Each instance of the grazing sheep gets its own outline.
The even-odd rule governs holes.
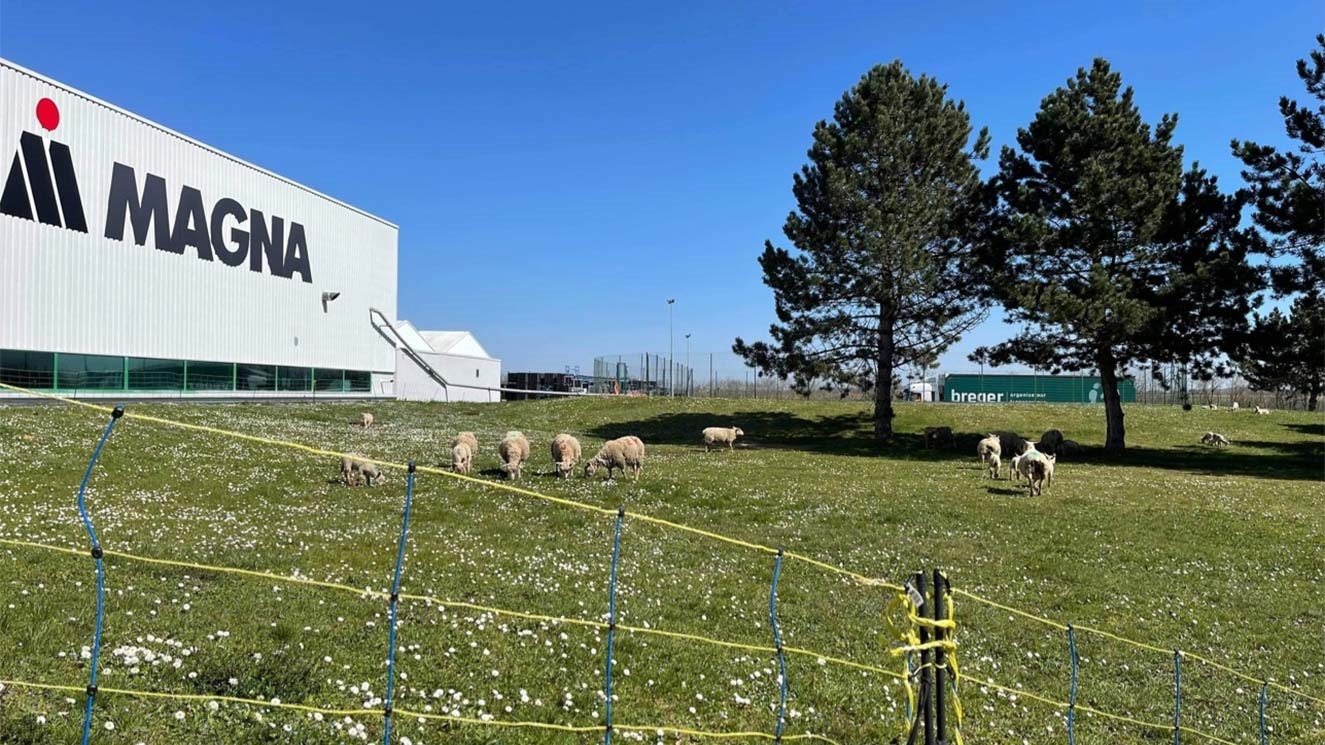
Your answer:
[[[473,452],[468,444],[462,441],[458,441],[452,447],[452,468],[454,472],[461,474],[469,474],[472,467]]]
[[[1057,429],[1050,429],[1043,433],[1036,447],[1041,452],[1047,454],[1056,454],[1064,440],[1063,432]]]
[[[523,463],[528,461],[530,456],[530,446],[528,440],[520,431],[509,431],[498,445],[498,453],[503,462],[501,469],[508,479],[516,479],[520,476]]]
[[[1001,456],[1002,450],[1000,441],[997,435],[991,433],[977,444],[977,454],[982,462],[988,463],[990,455],[997,456]]]
[[[453,447],[458,444],[462,443],[468,446],[471,456],[476,456],[479,452],[479,444],[473,432],[464,431],[457,434],[452,443]]]
[[[1231,405],[1231,409],[1235,411],[1239,410],[1240,406],[1238,402],[1234,401]]]
[[[1225,447],[1229,445],[1229,440],[1222,434],[1213,431],[1204,433],[1200,440],[1202,444],[1218,447]]]
[[[989,474],[992,478],[996,480],[1000,479],[1001,463],[998,452],[988,452],[986,462]]]
[[[702,432],[703,439],[706,447],[706,452],[710,452],[711,446],[715,445],[727,444],[730,452],[734,450],[734,441],[740,436],[744,435],[744,431],[737,427],[707,427]]]
[[[926,450],[939,445],[951,448],[954,443],[953,431],[951,427],[945,426],[924,427],[923,434]]]
[[[374,416],[370,413],[365,412],[361,413],[359,425],[366,430],[370,428],[374,422]]]
[[[1258,405],[1255,408],[1255,415],[1268,415],[1271,411]]]
[[[642,469],[644,454],[644,445],[640,439],[631,435],[606,442],[594,457],[586,462],[584,473],[585,477],[591,476],[601,468],[606,468],[608,479],[612,477],[614,469],[620,468],[623,474],[629,466],[637,480]]]
[[[567,478],[581,457],[581,447],[578,439],[569,434],[562,433],[555,436],[551,444],[551,455],[557,477]]]
[[[355,454],[351,454],[341,458],[341,475],[343,483],[347,486],[356,486],[363,481],[369,486],[382,480],[382,474],[376,465],[370,462],[363,456]]]

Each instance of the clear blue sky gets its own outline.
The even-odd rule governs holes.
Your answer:
[[[728,351],[733,337],[763,338],[774,315],[755,260],[766,237],[782,242],[781,225],[792,206],[791,175],[803,162],[813,125],[870,66],[900,58],[912,71],[940,77],[1002,146],[1032,117],[1041,98],[1097,55],[1109,58],[1134,88],[1146,119],[1179,112],[1178,140],[1230,190],[1239,184],[1230,137],[1283,142],[1277,96],[1302,93],[1292,68],[1325,25],[1321,0],[1263,3],[845,3],[652,3],[407,4],[322,2],[126,3],[0,0],[0,55],[393,221],[400,226],[399,314],[424,329],[471,329],[508,370],[588,366],[595,353],[667,349],[667,297],[675,297],[678,357],[690,330],[695,351]],[[964,357],[974,345],[1006,339],[1007,329],[994,319],[978,329],[943,358],[948,369],[970,369]]]

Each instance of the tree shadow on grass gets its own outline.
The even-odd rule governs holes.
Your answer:
[[[811,418],[775,411],[747,411],[723,415],[683,412],[665,413],[640,420],[606,423],[585,431],[588,436],[610,439],[632,434],[650,444],[688,446],[703,451],[702,429],[709,426],[738,426],[747,434],[736,443],[737,449],[783,449],[842,456],[868,456],[921,461],[976,461],[976,445],[987,432],[957,432],[952,448],[926,449],[921,432],[897,432],[888,444],[874,441],[870,414],[866,412]],[[1080,452],[1058,458],[1061,465],[1087,464],[1102,466],[1146,467],[1204,475],[1230,475],[1299,480],[1325,480],[1325,442],[1309,441],[1293,442],[1235,441],[1232,448],[1213,448],[1189,444],[1170,448],[1129,447],[1123,455],[1108,454],[1101,447],[1084,447]],[[1315,425],[1284,425],[1310,433]]]
[[[1288,429],[1305,434],[1325,437],[1325,423],[1284,423],[1282,426]]]

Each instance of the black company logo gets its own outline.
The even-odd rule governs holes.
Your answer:
[[[25,130],[21,135],[19,147],[13,157],[0,199],[0,213],[84,233],[88,232],[80,193],[68,145],[53,140],[46,146],[40,135]],[[43,98],[37,104],[36,113],[39,124],[50,133],[59,125],[59,110],[51,99]]]

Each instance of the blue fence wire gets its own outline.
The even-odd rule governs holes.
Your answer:
[[[780,671],[779,702],[775,732],[775,742],[780,743],[786,719],[785,714],[788,685],[786,663],[781,634],[777,619],[777,591],[783,559],[783,550],[780,546],[777,552],[770,594],[769,609],[769,617]]]
[[[92,473],[106,443],[113,431],[116,422],[124,415],[123,405],[117,405],[105,427],[87,467],[78,491],[77,502],[80,516],[91,543],[91,555],[95,563],[97,592],[94,637],[90,661],[89,683],[87,687],[81,742],[85,745],[89,742],[92,723],[92,714],[97,687],[98,670],[103,630],[105,585],[104,580],[103,551],[86,507],[86,490]]]
[[[605,701],[605,723],[604,744],[610,745],[612,736],[612,717],[613,707],[612,680],[614,649],[614,640],[616,624],[616,609],[615,605],[620,549],[621,528],[625,512],[624,506],[618,508],[615,524],[609,586],[609,605],[604,689]]]
[[[389,745],[391,733],[391,721],[395,679],[394,669],[396,653],[397,615],[403,564],[406,548],[415,476],[415,463],[412,459],[408,464],[406,487],[406,494],[390,599],[389,626],[389,648],[387,662],[387,678],[383,712],[384,716],[383,745]]]
[[[1075,745],[1075,710],[1078,692],[1079,658],[1075,641],[1075,630],[1070,623],[1067,628],[1067,635],[1070,659],[1070,679],[1069,702],[1067,713],[1067,728],[1069,745]]]
[[[1180,745],[1181,737],[1181,652],[1175,649],[1173,654],[1174,664],[1174,716],[1173,735],[1174,745]]]

